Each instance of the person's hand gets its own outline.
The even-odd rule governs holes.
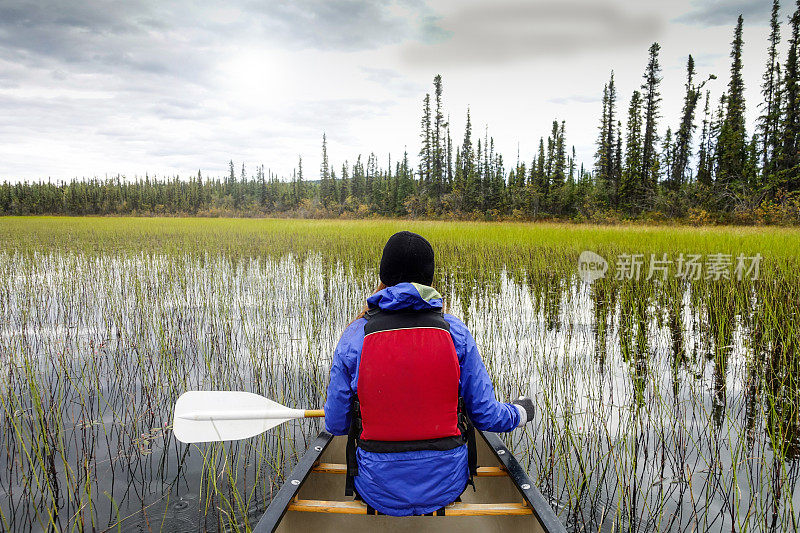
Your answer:
[[[534,405],[530,397],[526,397],[521,396],[512,402],[516,406],[519,411],[521,416],[520,421],[519,427],[527,423],[532,421],[534,417]]]

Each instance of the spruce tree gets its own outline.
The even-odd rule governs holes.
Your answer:
[[[361,159],[361,155],[359,154],[356,161],[353,166],[351,182],[351,194],[356,203],[361,204],[365,202],[365,182],[364,167]]]
[[[505,174],[502,155],[498,153],[494,155],[492,166],[492,171],[493,175],[491,195],[495,210],[496,209],[501,213],[507,210],[508,206],[504,200],[507,186],[505,179]],[[493,146],[493,141],[490,142]]]
[[[763,111],[759,118],[759,130],[761,134],[761,160],[764,179],[771,171],[775,148],[776,135],[779,125],[780,113],[779,102],[779,72],[778,47],[780,40],[779,7],[779,0],[773,0],[770,24],[769,44],[767,56],[767,65],[763,76],[762,91],[763,101],[760,105]]]
[[[742,184],[746,153],[744,82],[742,76],[742,52],[743,40],[742,35],[743,19],[740,14],[734,33],[731,54],[732,61],[731,70],[731,76],[728,87],[725,119],[722,125],[718,146],[718,157],[719,165],[717,179],[720,184],[728,187]]]
[[[791,30],[791,35],[786,63],[783,78],[783,88],[781,96],[783,103],[783,113],[781,122],[782,132],[782,137],[778,162],[776,169],[778,176],[776,180],[778,185],[787,187],[791,190],[798,190],[798,165],[800,161],[800,110],[800,69],[798,65],[798,48],[800,44],[800,5],[790,20]]]
[[[298,163],[298,167],[296,183],[296,204],[294,205],[299,205],[305,195],[305,188],[303,175],[302,156],[299,156]]]
[[[350,195],[350,181],[349,174],[348,163],[349,162],[345,161],[342,166],[342,171],[338,202],[343,206],[345,205],[347,199]]]
[[[491,202],[493,173],[493,156],[492,152],[493,148],[489,146],[488,127],[486,127],[485,131],[482,170],[481,174],[482,178],[481,181],[482,187],[481,194],[483,199],[482,210],[486,211],[494,208],[490,206]]]
[[[374,210],[380,200],[379,196],[380,186],[380,179],[377,158],[373,152],[369,154],[367,161],[365,176],[365,204],[372,209]]]
[[[265,179],[263,164],[257,169],[257,178],[259,194],[259,204],[262,208],[267,206],[267,190],[266,177]]]
[[[662,79],[660,75],[661,70],[658,57],[660,50],[660,45],[656,42],[651,45],[649,49],[648,62],[644,76],[644,82],[642,86],[644,102],[644,130],[642,150],[642,165],[640,173],[644,187],[645,201],[649,201],[649,196],[654,192],[658,174],[656,170],[658,166],[657,141],[658,143],[657,122],[660,117],[659,107],[661,100],[659,89]]]
[[[637,89],[632,94],[628,110],[627,121],[626,144],[625,160],[620,187],[620,205],[630,213],[635,214],[641,205],[642,201],[643,186],[641,182],[642,154],[642,116],[641,112],[642,106],[641,93]]]
[[[571,156],[569,160],[569,173],[568,177],[570,182],[574,183],[575,179],[576,165],[576,150],[574,144],[572,147],[572,152]]]
[[[419,170],[420,180],[426,188],[429,184],[432,164],[431,141],[432,141],[431,130],[431,119],[430,94],[426,93],[423,102],[423,112],[421,122],[421,130],[420,134],[421,142],[421,147],[419,155],[420,159],[420,166]]]
[[[606,113],[608,122],[607,131],[606,149],[608,150],[606,175],[609,189],[608,195],[611,205],[616,207],[618,195],[618,176],[617,169],[619,165],[616,158],[616,141],[615,128],[617,121],[615,117],[616,105],[616,89],[614,79],[614,72],[612,71],[608,86],[608,95],[607,102],[608,108]]]
[[[447,193],[452,192],[453,180],[453,163],[452,154],[453,148],[449,125],[449,114],[448,117],[448,121],[446,137],[446,167],[444,191]]]
[[[479,137],[476,144],[474,172],[475,176],[475,181],[470,193],[474,201],[473,209],[484,210],[484,200],[485,198],[483,188],[484,179],[483,172],[483,155],[482,142]]]
[[[743,169],[743,175],[744,183],[753,189],[758,185],[760,155],[759,151],[760,141],[757,133],[754,133],[746,147],[746,157]]]
[[[461,148],[461,176],[460,193],[461,197],[460,202],[466,212],[471,211],[474,205],[475,198],[473,197],[476,187],[476,178],[474,168],[474,158],[472,140],[472,127],[470,113],[468,108],[465,128],[464,139]]]
[[[434,79],[434,86],[435,106],[434,119],[431,142],[432,161],[431,170],[432,194],[437,199],[442,195],[444,175],[444,160],[443,131],[445,126],[444,117],[442,110],[442,98],[443,88],[441,75],[437,74]]]
[[[464,167],[462,159],[462,152],[459,147],[456,151],[454,176],[453,181],[452,192],[454,200],[454,207],[456,211],[462,211],[464,207],[465,186],[466,182],[464,171]]]
[[[709,152],[713,161],[711,164],[711,172],[713,179],[713,183],[717,184],[719,165],[720,167],[719,157],[721,153],[719,149],[720,140],[722,128],[725,119],[727,98],[727,93],[721,94],[717,108],[712,117],[710,125],[709,142]]]
[[[673,158],[674,145],[672,139],[672,131],[670,127],[668,127],[663,140],[661,150],[662,161],[660,168],[662,170],[665,181],[671,174]]]
[[[331,176],[327,151],[327,145],[326,134],[323,132],[322,153],[322,158],[320,170],[320,199],[323,205],[327,208],[332,204],[335,193],[332,187],[331,180]]]
[[[563,208],[562,201],[563,190],[565,182],[566,153],[565,140],[565,123],[563,120],[560,126],[557,121],[554,121],[552,134],[554,138],[554,152],[552,168],[552,183],[550,190],[549,204],[553,213],[557,214],[561,214]]]
[[[327,199],[327,207],[331,208],[335,207],[338,202],[339,191],[340,187],[339,181],[336,174],[335,169],[331,168],[330,171],[330,182],[328,194]]]
[[[694,120],[695,110],[705,81],[698,85],[694,84],[695,69],[693,57],[689,55],[687,62],[687,81],[685,87],[685,94],[681,122],[675,136],[674,154],[671,171],[666,186],[673,191],[679,190],[683,184],[692,152],[692,137],[695,127]],[[708,79],[715,79],[714,75]]]
[[[612,181],[611,179],[613,193],[612,204],[615,208],[619,206],[619,189],[622,176],[622,161],[623,157],[622,142],[622,125],[618,119],[614,136],[615,142],[615,146],[612,170]]]
[[[710,150],[709,109],[710,92],[708,90],[706,93],[704,108],[704,115],[698,154],[698,164],[696,178],[698,183],[709,188],[712,184],[712,155]]]
[[[609,81],[604,88],[602,103],[603,107],[601,118],[600,133],[596,155],[596,178],[599,195],[602,200],[613,206],[617,204],[621,164],[620,129],[615,118],[616,100],[616,90],[613,70]]]
[[[612,135],[611,131],[613,123],[612,119],[609,115],[609,84],[605,84],[603,90],[601,119],[597,144],[597,150],[595,154],[595,171],[596,185],[600,198],[604,201],[608,202],[611,196],[610,189],[612,160],[612,145],[608,142]]]
[[[535,182],[536,188],[541,198],[547,198],[550,194],[551,183],[550,178],[546,171],[546,158],[543,138],[540,137],[537,157],[535,175],[538,181]],[[534,168],[532,164],[531,169],[531,173],[534,173]]]
[[[769,155],[768,168],[763,169],[763,180],[764,184],[773,181],[772,177],[777,170],[781,156],[783,136],[782,124],[783,96],[783,87],[784,87],[780,63],[778,63],[775,70],[776,74],[776,88],[774,96],[773,109],[774,119],[773,126],[769,140]]]
[[[409,165],[407,149],[403,155],[403,159],[400,166],[400,170],[397,174],[398,185],[397,204],[397,209],[399,214],[406,214],[405,204],[405,200],[413,194],[413,189],[414,185],[413,180],[413,173]]]

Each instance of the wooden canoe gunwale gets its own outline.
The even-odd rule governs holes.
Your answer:
[[[292,502],[308,477],[319,463],[319,459],[334,437],[326,431],[322,431],[309,447],[271,502],[267,510],[253,530],[256,533],[274,533]],[[514,456],[508,450],[500,438],[494,433],[478,431],[503,467],[519,492],[545,531],[561,533],[566,531],[564,527],[548,502],[532,482],[525,471]]]
[[[323,430],[312,443],[292,471],[290,475],[281,487],[277,494],[272,500],[266,511],[253,530],[254,533],[273,533],[286,512],[291,501],[296,495],[324,451],[333,439],[333,435]]]
[[[530,507],[545,531],[552,532],[566,533],[566,530],[548,502],[530,479],[527,473],[496,434],[482,431],[477,431],[484,439],[508,472],[509,476]],[[524,490],[523,486],[528,486]]]

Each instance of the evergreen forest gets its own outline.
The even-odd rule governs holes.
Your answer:
[[[785,25],[779,18],[779,0],[774,0],[759,102],[746,102],[742,72],[743,18],[739,16],[731,37],[729,83],[722,94],[712,94],[706,84],[715,74],[699,75],[692,55],[686,58],[685,89],[680,117],[662,116],[660,45],[654,42],[649,48],[641,82],[624,102],[612,71],[603,88],[594,162],[589,167],[577,161],[565,121],[553,120],[550,133],[527,158],[502,156],[489,133],[476,133],[467,109],[464,132],[451,131],[444,104],[444,84],[441,75],[434,76],[432,91],[422,99],[418,139],[408,143],[419,147],[418,153],[403,152],[397,156],[355,155],[338,165],[330,162],[326,133],[322,135],[322,161],[318,173],[304,167],[300,156],[290,176],[279,176],[262,166],[250,170],[231,161],[225,176],[158,177],[52,180],[5,182],[0,185],[0,215],[127,215],[268,216],[344,218],[384,217],[593,221],[597,222],[674,220],[695,223],[799,223],[800,217],[800,3]],[[749,132],[744,114],[748,105],[758,107],[758,121]],[[780,53],[781,38],[788,38],[788,51]]]

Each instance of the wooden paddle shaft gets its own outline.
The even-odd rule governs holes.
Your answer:
[[[324,417],[325,415],[324,410],[320,409],[318,410],[305,410],[305,412],[304,417],[308,418],[315,417]]]

